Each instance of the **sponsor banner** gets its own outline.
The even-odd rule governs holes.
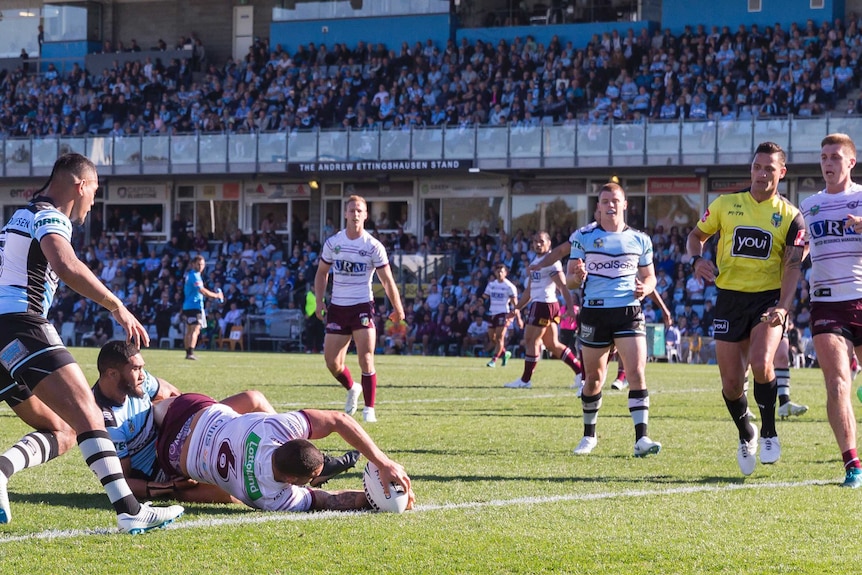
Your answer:
[[[737,192],[749,188],[751,184],[750,178],[710,178],[708,181],[708,189],[709,193],[728,193]]]
[[[647,195],[654,195],[683,194],[701,194],[700,183],[700,178],[696,177],[683,177],[679,178],[663,177],[650,177],[647,182]]]
[[[107,187],[107,191],[106,200],[112,203],[161,203],[170,199],[170,188],[169,184],[163,183],[143,183],[139,182],[131,183],[115,182],[111,181]]]
[[[494,197],[504,195],[507,190],[507,182],[503,180],[442,180],[436,179],[419,179],[419,197]]]
[[[265,182],[246,182],[244,189],[245,197],[252,200],[263,199],[268,199],[272,200],[290,198],[310,198],[311,191],[307,183]]]
[[[338,175],[387,172],[422,172],[426,171],[449,172],[467,171],[473,167],[473,160],[397,160],[326,162],[309,162],[288,164],[287,173],[293,176],[302,176],[334,174]]]

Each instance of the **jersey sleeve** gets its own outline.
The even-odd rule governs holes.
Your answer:
[[[571,247],[570,252],[570,259],[585,259],[585,251],[583,245],[582,236],[579,232],[575,232],[570,238]]]
[[[289,413],[278,414],[268,417],[266,423],[268,427],[268,431],[272,438],[282,443],[285,443],[294,439],[308,439],[311,434],[311,427],[308,419],[303,412],[287,412]]]
[[[372,256],[372,263],[375,269],[381,268],[389,265],[388,255],[385,248],[381,242],[374,240],[374,248]]]
[[[325,241],[322,250],[321,248],[320,260],[329,265],[334,261],[334,254],[333,249],[331,245],[331,237]]]
[[[803,247],[807,244],[807,237],[804,219],[801,212],[797,211],[788,229],[787,235],[785,239],[785,244],[788,246]]]
[[[48,209],[37,212],[33,221],[33,237],[38,241],[49,234],[58,234],[71,243],[72,231],[72,227],[70,219],[56,209]]]
[[[312,490],[308,488],[285,484],[285,487],[281,490],[273,497],[269,497],[258,500],[255,506],[262,510],[269,511],[303,512],[311,510],[313,499]]]
[[[653,261],[653,248],[651,240],[646,234],[639,234],[643,249],[639,261],[639,266],[644,267],[649,266]]]
[[[721,197],[719,197],[710,204],[696,225],[699,230],[708,235],[711,236],[718,232],[721,226],[720,217],[721,210],[719,204]]]

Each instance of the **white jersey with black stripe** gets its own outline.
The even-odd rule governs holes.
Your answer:
[[[47,234],[57,234],[71,243],[72,225],[68,217],[59,211],[47,197],[36,197],[26,206],[17,210],[0,231],[0,314],[17,313],[29,313],[46,317],[60,280],[52,270],[42,251],[40,242]]]

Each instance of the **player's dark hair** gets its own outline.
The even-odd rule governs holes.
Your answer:
[[[102,346],[97,361],[97,368],[101,376],[107,369],[121,369],[129,362],[130,358],[140,353],[138,346],[133,343],[120,340],[111,340]]]
[[[782,163],[786,165],[786,153],[776,142],[767,141],[759,144],[755,150],[755,155],[761,153],[767,154],[769,155],[778,154]]]
[[[313,475],[316,469],[323,465],[324,461],[323,455],[316,446],[306,439],[295,439],[285,443],[277,448],[273,455],[273,468],[281,474],[296,477],[307,477]]]
[[[94,163],[86,157],[80,154],[74,153],[68,153],[60,156],[55,162],[51,174],[46,182],[34,195],[38,195],[45,191],[50,185],[54,178],[62,174],[70,174],[80,179],[87,172],[91,171],[95,172],[96,168]]]

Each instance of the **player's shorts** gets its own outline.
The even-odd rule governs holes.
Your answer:
[[[195,310],[191,309],[187,310],[183,309],[182,313],[186,320],[187,325],[191,326],[196,325],[204,325],[203,317],[203,312],[200,310]]]
[[[0,318],[0,400],[5,400],[12,408],[32,396],[31,392],[42,379],[64,366],[76,362],[65,347],[61,338],[52,324],[46,318],[29,314],[2,314]]]
[[[849,340],[854,347],[862,345],[862,299],[858,299],[840,302],[811,302],[811,329],[812,335],[830,333],[842,336]]]
[[[491,328],[503,328],[508,326],[511,320],[506,312],[501,314],[496,314],[492,316],[490,323]]]
[[[331,304],[327,307],[325,318],[325,328],[327,334],[350,335],[356,330],[369,329],[375,329],[374,317],[375,313],[373,301],[368,303],[357,304],[349,306],[342,306]]]
[[[175,398],[167,411],[158,433],[157,442],[157,459],[161,467],[168,476],[173,477],[179,475],[179,459],[183,444],[190,433],[190,423],[194,415],[217,402],[212,398],[203,394],[191,393],[186,393]]]
[[[582,307],[578,319],[578,339],[582,346],[594,348],[604,348],[610,346],[616,338],[633,337],[646,337],[646,326],[641,306],[626,306],[615,308],[600,308]]]
[[[556,302],[551,303],[541,302],[531,302],[525,324],[540,327],[547,327],[553,324],[559,324],[560,320],[560,305]]]
[[[715,308],[715,318],[713,322],[713,335],[715,340],[730,342],[739,342],[748,339],[753,328],[761,323],[761,317],[769,308],[778,305],[780,290],[773,290],[752,293],[718,289]]]

